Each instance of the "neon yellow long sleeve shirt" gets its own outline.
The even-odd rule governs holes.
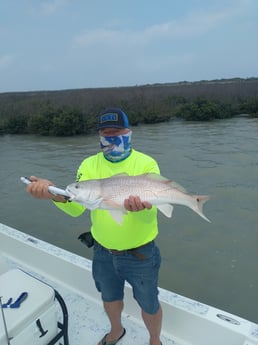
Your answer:
[[[128,212],[121,225],[116,222],[106,210],[97,209],[91,211],[91,220],[92,224],[91,231],[93,236],[96,241],[106,248],[119,250],[135,248],[149,242],[155,238],[158,234],[157,215],[157,211],[156,206],[149,210],[146,209],[138,212]],[[117,174],[126,173],[131,176],[138,175],[151,172],[160,174],[157,162],[151,157],[133,149],[131,155],[121,162],[112,163],[105,159],[102,152],[99,153],[83,160],[77,172],[77,181],[81,181],[91,179],[98,179],[110,177]],[[80,216],[85,211],[85,207],[75,202],[60,203],[55,202],[57,207],[68,214],[74,217]]]

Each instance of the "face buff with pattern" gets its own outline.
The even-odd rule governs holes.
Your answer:
[[[132,132],[131,130],[127,133],[122,135],[114,136],[100,136],[100,142],[101,148],[106,159],[112,162],[119,162],[123,160],[129,156],[131,152],[131,138]]]

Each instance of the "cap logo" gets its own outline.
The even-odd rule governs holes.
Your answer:
[[[118,114],[116,113],[107,113],[103,115],[100,118],[100,122],[101,124],[107,122],[111,121],[112,122],[117,122],[118,120]]]

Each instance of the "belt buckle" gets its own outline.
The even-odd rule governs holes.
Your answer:
[[[113,255],[120,255],[126,253],[124,252],[128,252],[126,250],[122,250],[108,249],[109,253]]]
[[[108,248],[108,252],[113,255],[119,255],[120,253],[120,251],[119,250],[109,249]]]

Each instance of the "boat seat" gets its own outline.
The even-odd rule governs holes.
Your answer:
[[[3,309],[5,321],[8,333],[9,339],[15,339],[16,337],[25,338],[26,329],[33,326],[35,328],[34,333],[39,333],[39,338],[45,337],[44,344],[54,345],[63,335],[65,345],[68,345],[68,336],[67,332],[68,324],[68,313],[64,302],[60,294],[50,286],[19,269],[15,268],[0,275],[0,293],[2,305],[6,304],[11,297],[12,299],[12,303],[24,292],[28,293],[26,299],[22,302],[18,308],[12,308],[10,303],[8,307]],[[4,343],[6,336],[4,321],[2,317],[3,315],[0,315],[0,344]],[[63,312],[63,325],[57,321],[57,306],[54,302],[56,298]],[[58,333],[58,328],[62,331]],[[47,331],[43,329],[47,327]],[[42,344],[39,340],[38,344]]]

